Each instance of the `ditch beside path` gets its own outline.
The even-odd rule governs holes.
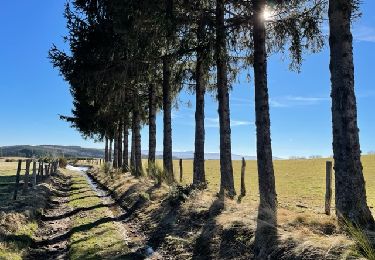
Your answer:
[[[132,224],[125,222],[128,217],[126,212],[120,207],[116,203],[109,194],[97,187],[95,183],[83,172],[84,169],[71,167],[66,170],[61,170],[57,176],[52,177],[53,189],[48,207],[42,216],[36,236],[34,245],[27,258],[31,260],[38,259],[158,259],[162,258],[144,243],[145,237],[132,228]]]

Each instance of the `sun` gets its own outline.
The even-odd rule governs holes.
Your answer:
[[[263,13],[263,19],[266,21],[272,20],[274,14],[272,10],[271,10],[266,6]]]

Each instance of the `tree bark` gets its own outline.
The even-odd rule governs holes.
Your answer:
[[[335,195],[336,213],[340,220],[346,220],[366,228],[373,229],[375,225],[373,217],[367,205],[366,196],[365,181],[363,175],[363,169],[360,158],[361,154],[359,139],[359,131],[357,123],[357,109],[355,92],[354,87],[354,72],[352,38],[351,27],[352,1],[346,0],[329,0],[329,18],[330,34],[329,38],[330,52],[330,57],[332,112],[333,136],[333,145],[335,180]]]
[[[169,182],[174,182],[173,168],[172,145],[172,130],[171,121],[172,103],[171,86],[170,79],[171,75],[170,66],[170,58],[166,56],[163,59],[163,127],[164,125],[163,132],[163,164],[166,177]]]
[[[142,175],[143,169],[142,165],[141,148],[141,134],[140,129],[141,131],[140,119],[140,115],[138,109],[134,109],[133,114],[134,140],[134,156],[135,166],[134,164],[135,172],[135,176],[139,177],[140,176]]]
[[[267,79],[267,69],[266,36],[266,32],[264,16],[264,12],[266,4],[266,0],[253,0],[254,16],[254,27],[253,31],[254,51],[254,67],[255,89],[255,102],[256,124],[257,148],[257,158],[259,185],[260,201],[258,212],[258,223],[255,241],[255,253],[258,259],[264,259],[267,255],[271,247],[276,244],[277,224],[277,196],[275,186],[275,180],[272,155],[270,125],[269,102]]]
[[[149,88],[149,140],[149,148],[148,163],[149,175],[154,176],[154,169],[156,154],[156,96],[155,85],[150,83]]]
[[[193,185],[200,185],[206,183],[205,172],[204,143],[205,145],[205,127],[204,123],[205,115],[205,101],[206,79],[206,72],[207,66],[204,66],[206,57],[205,52],[206,51],[202,46],[198,46],[197,51],[196,76],[196,100],[195,123],[195,148],[193,166]],[[199,21],[197,36],[197,40],[200,45],[205,36],[204,27],[204,17],[201,17]]]
[[[132,115],[132,128],[131,145],[131,149],[130,166],[133,170],[135,166],[135,128],[133,120],[134,118],[133,113]]]
[[[108,158],[110,163],[111,161],[112,163],[112,146],[113,140],[114,139],[110,138],[109,153]]]
[[[126,170],[128,169],[129,165],[128,146],[129,130],[128,132],[129,125],[128,121],[129,121],[128,117],[129,117],[127,114],[124,120],[124,127],[123,132],[124,130],[123,150],[123,169]]]
[[[105,137],[105,159],[104,157],[106,163],[107,162],[109,161],[108,146],[108,137]]]
[[[119,125],[118,132],[118,144],[117,142],[118,150],[118,168],[122,169],[123,165],[123,161],[122,144],[123,139],[122,138],[123,122],[121,121]]]
[[[118,168],[118,129],[116,125],[115,130],[114,138],[113,159],[113,168],[116,169]]]
[[[227,75],[227,66],[228,58],[226,42],[226,32],[224,18],[225,20],[225,7],[224,0],[216,0],[216,53],[217,73],[218,105],[220,132],[220,169],[221,173],[220,194],[233,198],[236,194],[234,186],[233,169],[231,155],[231,135],[230,118],[229,97],[229,93]]]

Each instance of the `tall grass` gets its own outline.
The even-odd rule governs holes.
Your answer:
[[[375,244],[371,243],[369,236],[366,233],[366,231],[362,229],[358,226],[354,224],[347,220],[344,220],[343,223],[346,230],[355,243],[352,250],[353,254],[358,257],[362,257],[371,260],[375,260],[375,250],[374,245]]]

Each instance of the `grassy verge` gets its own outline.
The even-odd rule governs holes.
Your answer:
[[[132,212],[128,219],[128,223],[134,223],[140,227],[140,231],[147,236],[146,243],[162,254],[175,256],[177,258],[193,258],[202,259],[206,258],[221,259],[252,259],[252,245],[256,228],[257,208],[257,203],[243,202],[239,204],[235,201],[227,200],[220,202],[212,190],[196,191],[187,196],[176,196],[176,190],[168,186],[156,187],[152,181],[146,178],[137,179],[127,173],[117,173],[107,174],[95,168],[91,173],[97,181],[108,188],[121,204]],[[298,259],[302,256],[308,255],[312,259],[338,259],[347,253],[353,243],[346,236],[337,226],[335,218],[309,211],[303,212],[297,212],[281,206],[278,212],[278,242],[277,249],[273,254],[274,259]]]
[[[0,259],[23,259],[33,241],[34,235],[38,228],[38,220],[42,213],[46,205],[52,186],[48,180],[44,183],[39,184],[36,190],[29,189],[29,191],[24,195],[20,189],[16,202],[12,198],[14,190],[15,175],[17,166],[17,162],[7,162],[1,161],[0,164]]]
[[[119,231],[117,224],[113,220],[112,215],[107,205],[103,205],[102,201],[90,187],[85,177],[77,174],[78,173],[73,173],[72,182],[72,190],[69,203],[71,207],[78,212],[73,218],[72,229],[73,232],[70,238],[70,259],[113,259],[127,252],[128,248],[123,236]]]

